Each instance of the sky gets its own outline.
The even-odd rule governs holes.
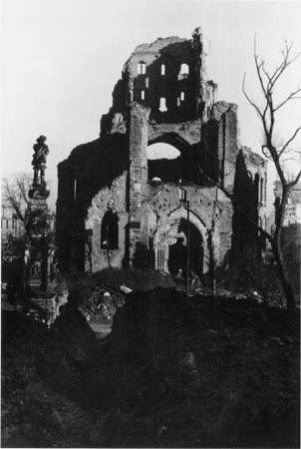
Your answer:
[[[243,95],[241,86],[244,72],[248,91],[257,102],[260,98],[253,61],[253,45],[256,32],[257,53],[263,56],[271,69],[279,62],[281,47],[285,39],[294,43],[295,51],[301,51],[301,34],[300,29],[301,1],[247,1],[153,0],[1,0],[1,38],[3,54],[1,72],[1,177],[10,177],[13,173],[31,172],[32,147],[37,137],[42,134],[46,136],[50,151],[46,173],[51,191],[51,204],[55,203],[57,192],[57,164],[68,156],[75,146],[93,140],[99,136],[99,124],[101,115],[107,112],[111,105],[113,87],[120,76],[123,65],[138,44],[154,41],[158,37],[176,36],[190,38],[194,27],[201,26],[204,35],[207,58],[206,64],[208,77],[218,83],[218,99],[238,104],[241,144],[260,152],[262,136],[259,120]],[[291,102],[279,117],[277,133],[279,140],[286,140],[301,122],[301,101],[296,100]],[[301,83],[301,56],[290,69],[280,88],[279,100]],[[270,189],[269,196],[271,200],[273,172],[269,170]],[[294,144],[294,150],[301,150],[301,139]],[[292,172],[297,168],[295,163],[288,166]]]

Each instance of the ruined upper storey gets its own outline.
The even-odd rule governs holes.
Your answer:
[[[204,55],[201,31],[197,28],[194,32],[191,39],[185,39],[176,37],[158,38],[155,42],[138,46],[123,67],[122,78],[116,85],[113,94],[113,112],[123,112],[126,106],[130,106],[133,101],[150,108],[150,119],[158,123],[172,123],[193,120],[201,117],[206,118],[215,100],[215,93],[217,86],[214,82],[206,80],[204,66]]]

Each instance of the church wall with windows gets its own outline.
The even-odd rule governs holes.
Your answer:
[[[243,178],[237,180],[237,159],[241,149],[237,137],[237,105],[216,100],[217,85],[206,76],[202,34],[197,28],[190,39],[171,37],[138,46],[124,65],[120,80],[114,85],[112,106],[107,114],[102,116],[100,137],[94,141],[75,148],[69,157],[59,165],[59,190],[57,207],[58,225],[57,237],[59,244],[62,262],[66,269],[76,265],[77,269],[96,271],[109,266],[122,268],[133,266],[141,257],[136,254],[138,249],[150,253],[151,268],[167,271],[176,264],[175,245],[184,253],[189,228],[195,246],[193,267],[201,273],[207,273],[211,256],[217,265],[225,263],[233,243],[233,209],[229,198],[216,189],[214,182],[222,183],[230,193],[239,188],[239,183]],[[186,189],[189,200],[190,222],[184,225],[188,208],[178,200],[179,185]],[[154,157],[149,156],[156,145],[170,145],[174,151],[173,156],[165,156],[163,150]],[[256,173],[256,164],[265,184],[263,160],[254,164],[245,153],[246,169],[249,164]],[[253,201],[261,207],[264,202],[263,192],[258,200],[258,191],[254,189],[249,192]],[[212,249],[208,248],[208,231],[212,230]]]

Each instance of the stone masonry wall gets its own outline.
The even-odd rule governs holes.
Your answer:
[[[117,83],[113,92],[113,103],[109,112],[101,118],[101,138],[75,149],[67,160],[60,164],[59,173],[58,221],[57,225],[60,250],[66,268],[72,265],[76,253],[78,267],[84,266],[86,270],[97,271],[110,265],[121,268],[132,264],[137,244],[143,244],[146,249],[159,250],[161,246],[167,249],[171,231],[180,220],[185,220],[188,208],[178,201],[179,183],[163,180],[155,183],[148,176],[147,149],[152,144],[161,142],[173,145],[181,154],[179,162],[184,169],[179,171],[189,202],[190,221],[202,238],[203,252],[203,272],[208,271],[210,252],[208,245],[208,231],[212,230],[213,248],[215,264],[228,264],[235,232],[240,235],[237,229],[233,230],[233,208],[229,199],[215,188],[210,178],[220,183],[231,193],[240,191],[240,180],[236,172],[238,155],[246,158],[254,176],[264,177],[265,168],[260,161],[252,158],[248,152],[240,152],[237,135],[237,105],[224,102],[214,102],[216,84],[207,80],[204,69],[204,56],[200,32],[194,32],[193,39],[167,38],[138,46],[124,66],[121,79]],[[109,252],[101,247],[101,224],[108,207],[119,215],[119,248]],[[252,210],[258,206],[252,199]],[[250,186],[251,195],[258,193]],[[249,204],[250,198],[245,198],[245,205]],[[163,160],[160,170],[165,170]],[[182,178],[183,170],[189,172]],[[246,167],[243,176],[248,177]],[[243,191],[239,197],[243,199]]]

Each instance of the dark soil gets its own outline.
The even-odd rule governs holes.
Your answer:
[[[195,298],[187,300],[183,294],[170,290],[157,289],[151,293],[129,294],[125,306],[117,311],[112,333],[101,343],[97,342],[86,321],[78,311],[68,305],[50,330],[17,312],[3,312],[2,319],[2,447],[231,447],[299,447],[299,311],[289,314],[283,310],[266,308],[252,301]]]

